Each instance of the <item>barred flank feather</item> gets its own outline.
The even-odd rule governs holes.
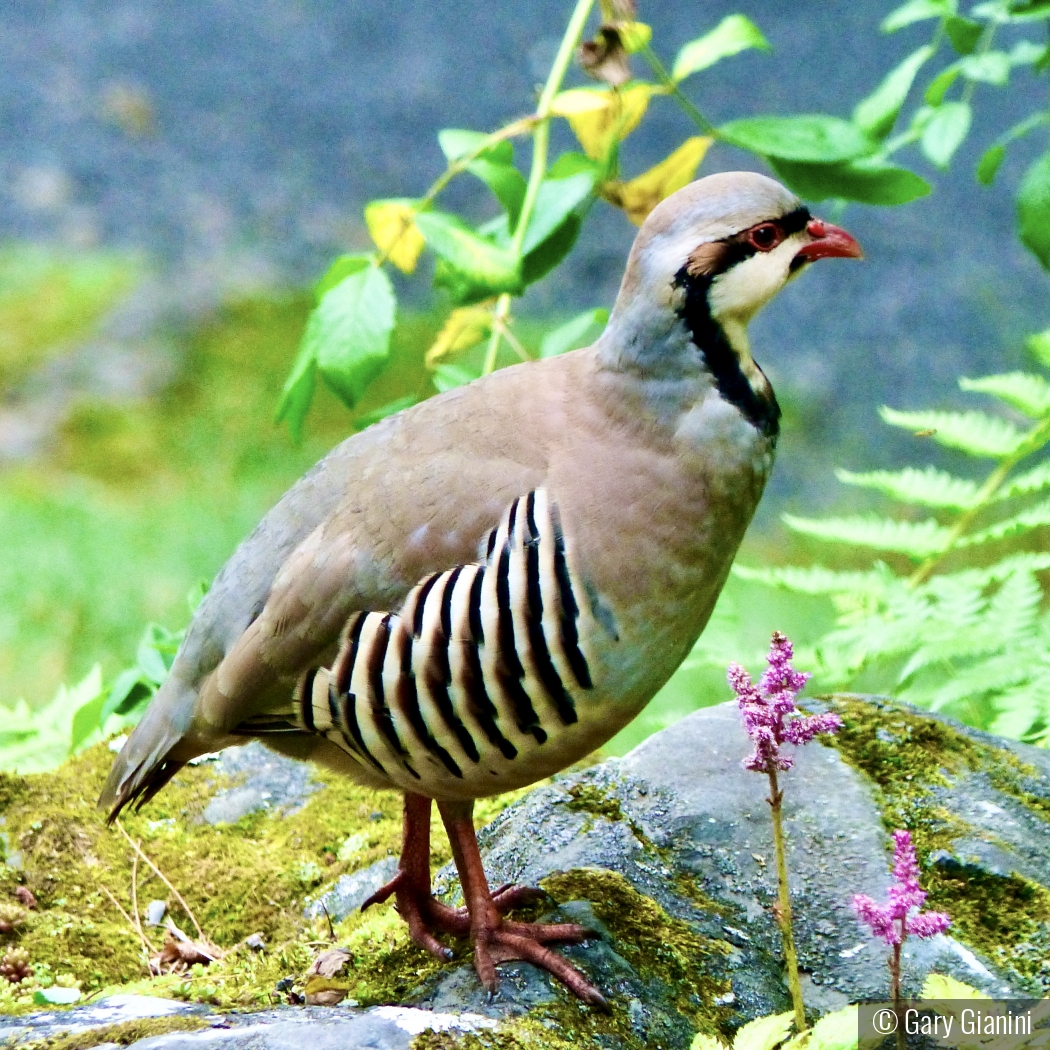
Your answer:
[[[489,538],[487,560],[428,576],[410,592],[400,612],[358,612],[349,619],[332,669],[316,668],[304,674],[295,692],[295,720],[299,730],[325,736],[374,774],[378,772],[400,786],[424,790],[436,780],[462,780],[483,771],[496,777],[523,752],[543,745],[555,734],[578,721],[577,697],[594,686],[586,652],[586,621],[580,622],[579,585],[573,573],[557,511],[542,489],[515,500]]]

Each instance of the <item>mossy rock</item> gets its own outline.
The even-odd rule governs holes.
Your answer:
[[[740,767],[748,746],[732,705],[698,711],[625,757],[565,775],[520,796],[479,805],[480,840],[490,881],[539,883],[550,897],[522,916],[585,923],[596,937],[564,951],[611,998],[612,1014],[595,1014],[524,962],[503,965],[499,995],[490,1003],[474,977],[468,945],[454,944],[455,959],[441,964],[409,944],[404,925],[389,904],[349,914],[330,930],[322,908],[309,906],[338,885],[366,885],[373,871],[388,871],[400,840],[400,799],[272,756],[257,743],[188,769],[123,827],[179,893],[225,959],[185,974],[148,978],[138,932],[131,927],[133,880],[141,915],[150,899],[164,899],[179,926],[196,935],[177,898],[93,806],[112,753],[102,744],[48,775],[0,777],[0,809],[9,863],[0,870],[0,899],[24,884],[39,902],[5,940],[27,951],[35,973],[21,985],[0,984],[0,1009],[19,1015],[33,1008],[31,992],[58,981],[102,1000],[115,991],[162,997],[219,1011],[266,1011],[234,1018],[235,1028],[317,1015],[293,1006],[311,957],[334,939],[351,951],[352,963],[341,978],[350,1002],[325,1015],[342,1022],[391,1003],[496,1023],[412,1033],[420,1047],[575,1044],[630,1048],[652,1045],[684,1050],[697,1030],[726,1035],[754,1015],[786,1009],[779,934],[771,913],[776,888],[765,781]],[[783,781],[798,946],[808,1003],[815,1012],[886,991],[885,953],[856,923],[849,902],[856,891],[881,898],[889,881],[888,830],[907,826],[916,840],[931,904],[954,920],[949,936],[907,945],[906,980],[912,989],[934,968],[992,992],[1030,995],[1050,992],[1047,952],[1050,920],[1050,756],[878,700],[838,697],[827,700],[846,720],[838,738],[804,748]],[[436,886],[455,901],[459,886],[448,866],[436,875]],[[435,819],[432,863],[448,861],[448,845]],[[166,1038],[189,1047],[200,1037],[184,1032]],[[266,948],[257,952],[243,942],[260,933]],[[12,1018],[0,1036],[15,1035],[22,1018]]]

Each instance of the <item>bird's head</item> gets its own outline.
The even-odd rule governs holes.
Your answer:
[[[672,327],[681,328],[677,321],[684,320],[694,343],[724,336],[736,352],[749,362],[745,327],[760,309],[809,263],[825,257],[862,258],[860,246],[845,230],[812,216],[798,198],[775,180],[750,171],[711,175],[688,185],[661,202],[646,219],[634,242],[613,317],[621,327],[636,332],[642,325],[659,339],[663,329],[674,343]]]

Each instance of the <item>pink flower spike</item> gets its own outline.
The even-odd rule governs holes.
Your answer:
[[[951,923],[950,917],[945,913],[933,912],[927,912],[908,917],[906,921],[906,929],[908,933],[923,939],[927,939],[946,932]]]
[[[781,750],[786,742],[797,746],[807,743],[819,734],[834,732],[841,727],[841,720],[836,714],[804,715],[797,706],[796,697],[811,676],[797,671],[790,664],[793,654],[792,644],[783,633],[774,632],[767,659],[767,667],[756,686],[747,671],[737,663],[730,664],[727,670],[727,679],[737,698],[745,730],[754,742],[755,750],[744,761],[745,769],[770,774],[789,769],[794,761]]]

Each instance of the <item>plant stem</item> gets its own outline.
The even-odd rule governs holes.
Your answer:
[[[906,932],[902,929],[901,941],[893,946],[893,953],[890,960],[891,984],[891,997],[894,1003],[894,1012],[897,1019],[896,1032],[896,1040],[897,1050],[906,1050],[907,1043],[902,1014],[901,989],[901,955]],[[905,925],[902,920],[901,926]]]
[[[534,113],[530,119],[533,130],[533,148],[530,172],[525,195],[512,238],[510,248],[514,255],[520,257],[529,223],[547,167],[550,131],[549,124],[553,100],[559,91],[595,0],[577,0]],[[503,332],[503,325],[509,313],[511,297],[507,292],[499,297],[494,315],[494,322],[484,363],[483,374],[490,374],[494,369]]]
[[[770,795],[768,799],[771,809],[778,882],[779,923],[782,934],[788,981],[793,1004],[796,1030],[800,1033],[806,1030],[805,1008],[801,988],[796,951],[793,936],[793,927],[786,858],[785,842],[782,821],[782,804],[783,792],[779,790],[775,769],[768,773],[770,785]]]
[[[915,588],[926,581],[940,562],[948,555],[973,522],[976,517],[1003,483],[1011,470],[1023,459],[1045,445],[1050,439],[1050,416],[1033,428],[1013,453],[1003,459],[988,477],[975,497],[972,505],[958,519],[950,531],[941,551],[924,561],[908,580],[909,587]]]
[[[648,44],[641,47],[641,53],[666,91],[705,135],[718,136],[715,128],[703,115],[696,105],[682,92],[661,61]]]

